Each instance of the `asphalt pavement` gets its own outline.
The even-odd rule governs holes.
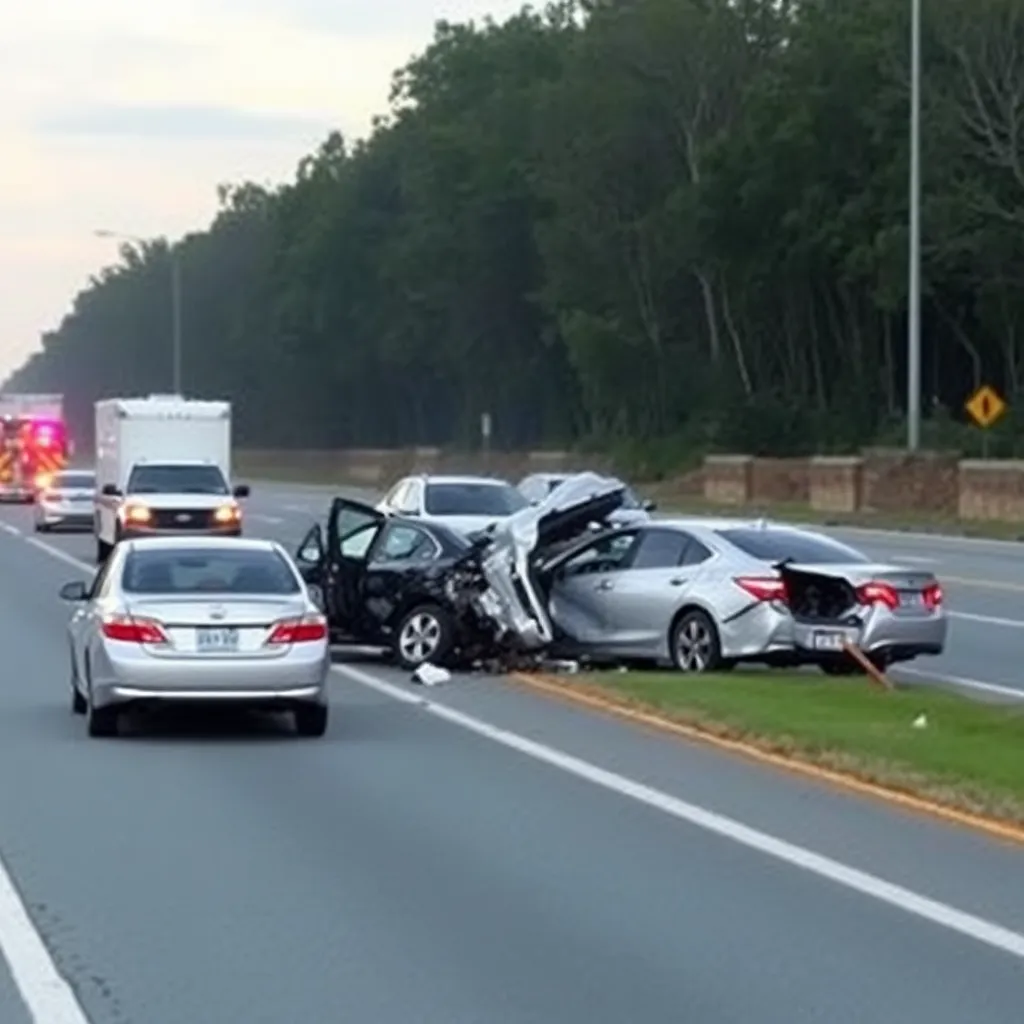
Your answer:
[[[0,1017],[3,1024],[330,1024],[609,1024],[693,1021],[703,1024],[890,1024],[1019,1022],[1024,960],[1024,849],[545,699],[495,678],[472,674],[427,692],[370,659],[349,660],[335,669],[332,725],[324,740],[298,740],[285,724],[246,716],[206,723],[174,716],[141,722],[128,738],[89,741],[81,719],[71,714],[61,583],[91,573],[91,538],[32,534],[28,510],[0,507],[0,643],[5,653],[0,716]],[[949,654],[920,667],[1018,689],[1012,649],[1024,614],[1024,590],[1006,589],[1024,552],[958,541],[850,534],[867,551],[930,561],[947,585],[954,621]],[[326,508],[326,491],[258,483],[247,506],[249,530],[295,544]]]

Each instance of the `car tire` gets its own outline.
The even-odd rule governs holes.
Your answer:
[[[293,713],[297,733],[302,737],[316,738],[321,737],[326,733],[329,722],[329,705],[310,704],[296,708]]]
[[[79,685],[78,674],[75,665],[73,654],[71,654],[70,682],[71,694],[72,699],[71,704],[72,712],[77,715],[84,715],[88,709],[88,704],[80,689]]]
[[[678,672],[695,673],[721,671],[723,663],[719,633],[715,624],[709,615],[700,609],[688,609],[678,615],[669,630],[669,649],[673,666]]]
[[[100,708],[93,707],[90,701],[87,708],[87,729],[89,737],[98,738],[112,738],[119,736],[120,710],[115,706],[107,706]]]
[[[428,662],[436,664],[443,660],[451,650],[453,631],[451,617],[441,606],[433,604],[423,604],[415,607],[403,615],[396,628],[392,649],[394,659],[403,669],[414,670]]]

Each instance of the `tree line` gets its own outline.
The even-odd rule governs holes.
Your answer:
[[[476,444],[483,414],[491,415],[494,446],[595,445],[654,466],[712,447],[772,454],[841,450],[902,437],[906,378],[910,45],[910,0],[568,0],[497,23],[438,24],[431,44],[394,75],[389,108],[358,142],[333,132],[280,187],[222,184],[214,222],[175,245],[183,285],[184,390],[234,401],[238,441],[257,448]],[[1011,413],[994,432],[993,451],[1017,452],[1013,405],[1024,389],[1024,10],[1018,0],[925,0],[922,91],[922,314],[925,441],[976,444],[961,426],[963,401],[978,384],[991,383],[1011,401]],[[91,404],[97,397],[170,390],[169,245],[156,242],[123,254],[78,294],[69,313],[5,387],[65,391],[77,431],[91,433]]]

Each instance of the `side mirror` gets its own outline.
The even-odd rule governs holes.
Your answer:
[[[87,600],[89,595],[88,589],[85,583],[81,581],[74,581],[64,584],[60,589],[59,594],[62,600],[73,602],[82,602]]]
[[[248,498],[252,492],[249,485],[241,484],[234,487],[233,492],[233,496],[237,498]]]
[[[297,559],[301,566],[310,567],[318,567],[323,560],[324,548],[320,525],[315,523],[301,543],[297,552]]]
[[[101,491],[102,495],[110,497],[117,497],[121,496],[121,490],[114,484],[105,484]]]
[[[642,502],[641,508],[645,511],[650,512],[655,511],[658,507],[656,502],[652,500],[646,500]]]

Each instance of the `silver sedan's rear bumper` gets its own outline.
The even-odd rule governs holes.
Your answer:
[[[331,652],[326,644],[295,645],[291,650],[260,657],[211,657],[151,655],[138,645],[108,641],[96,654],[91,666],[93,703],[97,707],[119,703],[222,703],[287,707],[301,703],[327,703]]]

